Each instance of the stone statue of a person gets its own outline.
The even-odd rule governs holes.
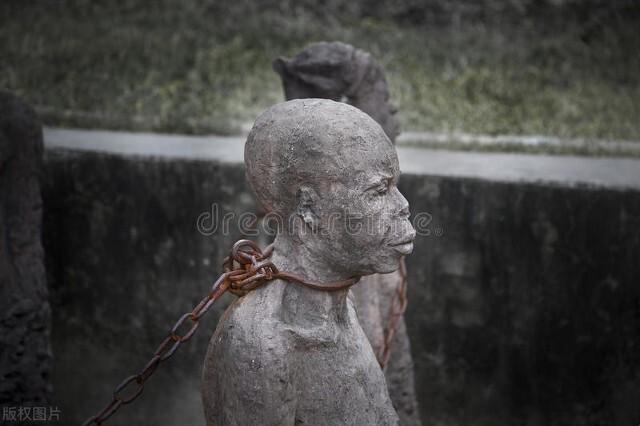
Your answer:
[[[273,62],[274,70],[281,76],[286,99],[313,98],[325,98],[337,101],[343,100],[368,114],[381,125],[387,135],[393,142],[399,133],[399,124],[396,116],[397,108],[390,102],[388,88],[383,68],[369,53],[342,42],[318,42],[308,46],[291,59],[280,57]]]
[[[375,61],[369,53],[342,42],[318,42],[310,45],[290,59],[281,57],[274,61],[274,68],[281,77],[287,100],[305,98],[326,98],[338,101],[342,100],[358,108],[373,118],[382,126],[390,140],[394,142],[399,132],[399,124],[395,115],[398,109],[390,102],[388,87],[381,65]],[[391,302],[403,279],[398,270],[391,274],[366,276],[362,278],[363,285],[355,286],[352,291],[357,312],[362,326],[376,354],[382,353],[385,340],[385,331],[390,321]],[[396,325],[395,334],[391,343],[391,353],[384,370],[391,398],[400,418],[400,424],[404,426],[420,426],[420,421],[414,383],[413,363],[403,315]]]
[[[42,218],[41,180],[43,173],[43,145],[42,126],[33,108],[11,93],[0,90],[0,404],[4,407],[27,407],[48,405],[52,395],[50,376],[52,357],[50,342],[50,309],[45,267],[45,258],[41,240]]]
[[[248,137],[245,149],[246,176],[257,198],[267,211],[284,218],[275,240],[271,260],[282,271],[294,273],[316,283],[330,283],[352,277],[395,271],[400,257],[412,251],[415,232],[409,220],[409,205],[396,186],[399,175],[398,159],[394,147],[380,126],[366,114],[349,105],[321,99],[303,99],[281,103],[270,108],[257,119]],[[238,299],[227,309],[210,342],[203,373],[203,399],[207,425],[396,425],[398,418],[390,400],[382,371],[358,320],[347,289],[331,292],[311,289],[286,281],[274,280]]]

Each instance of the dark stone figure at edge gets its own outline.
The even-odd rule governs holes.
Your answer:
[[[356,279],[373,274],[387,274],[397,270],[401,258],[412,251],[415,232],[409,220],[409,204],[397,188],[399,165],[395,148],[379,124],[369,116],[353,106],[324,99],[299,99],[275,105],[258,117],[248,137],[245,149],[246,175],[253,192],[266,211],[287,219],[276,235],[270,260],[279,270],[298,275],[315,284],[315,288],[309,288],[286,279],[274,279],[233,302],[222,317],[210,342],[203,371],[203,400],[207,425],[397,425],[399,420],[390,398],[382,369],[359,321],[349,289],[362,287],[362,291],[378,292],[375,281]],[[350,282],[353,287],[337,286],[337,282]],[[364,227],[364,221],[368,221],[375,226]]]
[[[399,124],[395,116],[396,109],[389,100],[389,92],[382,67],[368,53],[341,42],[321,42],[310,45],[291,59],[279,58],[275,60],[273,66],[282,79],[286,99],[313,98],[325,98],[349,103],[366,113],[380,124],[392,143],[399,133]],[[402,271],[384,275],[376,274],[364,277],[360,280],[364,285],[355,286],[352,290],[357,312],[364,330],[376,354],[382,355],[385,351],[385,333],[390,321],[391,304],[396,293],[404,291]],[[384,370],[390,395],[403,426],[421,425],[415,392],[413,362],[403,315],[395,325],[395,332],[390,343],[390,353]]]
[[[52,356],[50,345],[50,309],[41,236],[42,226],[42,203],[40,186],[43,170],[43,141],[41,124],[32,108],[9,92],[0,91],[0,236],[0,331],[0,405],[3,409],[3,419],[13,424],[22,424],[22,411],[16,418],[13,410],[24,410],[46,406],[50,403],[52,389],[50,379]]]

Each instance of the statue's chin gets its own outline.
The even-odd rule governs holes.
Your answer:
[[[380,271],[378,273],[382,274],[386,274],[394,272],[398,270],[399,269],[397,265],[396,266],[390,267]]]
[[[399,264],[396,260],[396,262],[388,263],[381,263],[376,265],[374,270],[365,275],[377,274],[386,274],[394,272],[399,269]]]

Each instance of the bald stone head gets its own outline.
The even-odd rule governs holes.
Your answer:
[[[267,211],[283,220],[279,232],[303,245],[318,259],[348,275],[361,275],[390,272],[397,269],[399,257],[412,251],[415,232],[409,220],[409,205],[396,186],[399,176],[398,158],[394,147],[379,124],[366,114],[349,105],[324,99],[298,99],[275,105],[258,117],[248,137],[245,147],[245,161],[247,178],[257,198]]]

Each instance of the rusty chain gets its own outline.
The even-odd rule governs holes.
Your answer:
[[[174,354],[181,344],[191,339],[198,327],[200,318],[208,312],[211,307],[224,293],[228,291],[238,296],[242,296],[271,280],[282,279],[314,289],[325,291],[336,291],[348,288],[357,282],[359,278],[352,278],[345,280],[324,284],[309,282],[296,275],[278,270],[273,263],[268,260],[274,247],[270,245],[263,253],[254,242],[247,240],[240,240],[234,244],[230,254],[223,261],[224,272],[213,284],[209,293],[189,312],[182,315],[174,325],[167,336],[158,347],[149,361],[141,371],[124,379],[114,390],[111,401],[99,412],[84,422],[82,426],[101,425],[122,406],[130,403],[140,396],[144,388],[145,383],[153,374],[161,362],[165,361]],[[183,333],[178,332],[189,321],[189,328]]]
[[[234,244],[230,254],[223,261],[224,272],[213,284],[209,293],[190,311],[181,316],[158,347],[149,361],[138,373],[127,377],[114,389],[111,400],[102,410],[84,422],[82,426],[101,425],[124,405],[131,403],[140,396],[148,379],[153,375],[160,363],[172,357],[181,344],[191,339],[198,328],[200,319],[206,314],[214,303],[227,291],[241,297],[270,280],[281,279],[317,290],[328,291],[336,291],[346,289],[358,282],[358,277],[331,283],[321,284],[306,281],[301,277],[291,273],[279,271],[269,258],[273,250],[273,244],[267,247],[263,253],[253,241],[241,240]],[[377,358],[382,368],[389,359],[391,345],[399,317],[403,314],[406,307],[406,269],[403,258],[400,262],[400,268],[403,279],[394,296],[389,324],[385,332],[384,347]],[[189,328],[183,333],[178,332],[189,321]],[[399,309],[394,312],[394,306]]]
[[[387,364],[391,355],[392,344],[398,324],[406,309],[407,305],[407,272],[404,257],[399,260],[399,269],[401,281],[395,290],[390,309],[388,324],[384,331],[384,341],[377,354],[377,358],[380,365],[383,369]]]

